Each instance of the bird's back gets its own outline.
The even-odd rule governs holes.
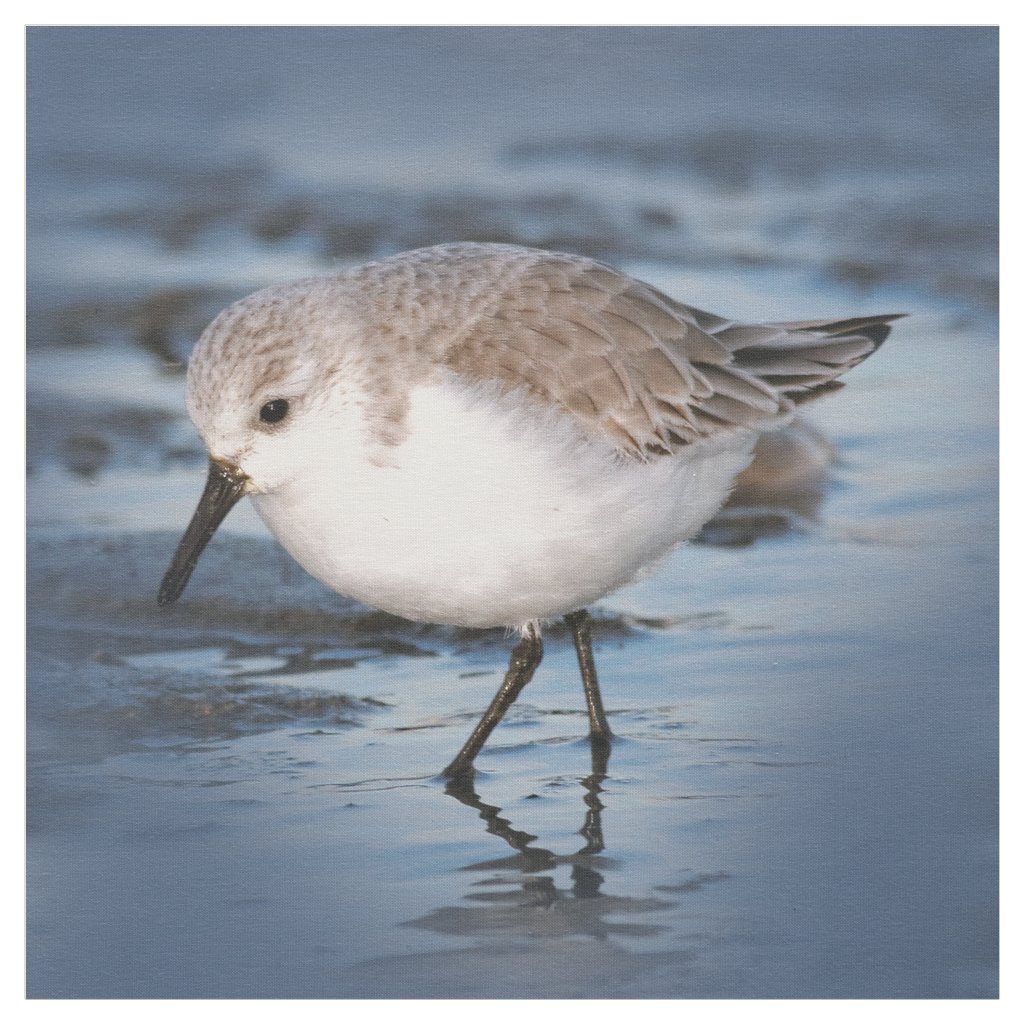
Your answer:
[[[494,382],[508,391],[520,390],[571,415],[587,435],[605,439],[625,454],[642,459],[670,454],[713,435],[738,428],[766,429],[787,420],[795,404],[838,386],[837,378],[875,351],[889,333],[890,316],[758,325],[744,324],[688,306],[625,274],[583,257],[512,246],[463,243],[418,250],[350,272],[347,286],[362,300],[369,333],[391,357],[434,371],[442,367],[475,382]]]

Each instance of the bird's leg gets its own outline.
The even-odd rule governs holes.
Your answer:
[[[513,649],[505,678],[495,697],[468,739],[454,759],[441,773],[452,780],[468,773],[476,756],[493,730],[530,680],[543,657],[543,648],[540,636],[533,624],[528,624],[526,633]]]
[[[591,635],[591,618],[588,612],[584,609],[566,615],[565,619],[571,628],[580,668],[590,724],[590,734],[592,745],[607,748],[613,736],[607,720],[601,697],[593,655]],[[595,757],[599,756],[600,750],[593,750]]]

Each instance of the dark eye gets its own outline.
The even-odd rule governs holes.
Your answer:
[[[260,420],[265,423],[271,424],[275,424],[284,419],[288,412],[289,408],[289,402],[284,399],[277,399],[266,402],[261,408],[260,413]]]

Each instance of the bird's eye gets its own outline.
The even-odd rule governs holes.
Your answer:
[[[284,399],[276,399],[267,402],[261,407],[259,417],[262,422],[270,424],[276,424],[283,420],[287,414],[289,409],[289,402]]]

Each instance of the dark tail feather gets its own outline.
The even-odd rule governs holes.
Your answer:
[[[733,350],[734,363],[780,391],[796,403],[805,402],[836,390],[843,385],[837,379],[872,354],[889,337],[891,322],[907,314],[894,314],[851,318],[837,321],[827,320],[764,325],[772,336],[736,340],[739,344]]]

